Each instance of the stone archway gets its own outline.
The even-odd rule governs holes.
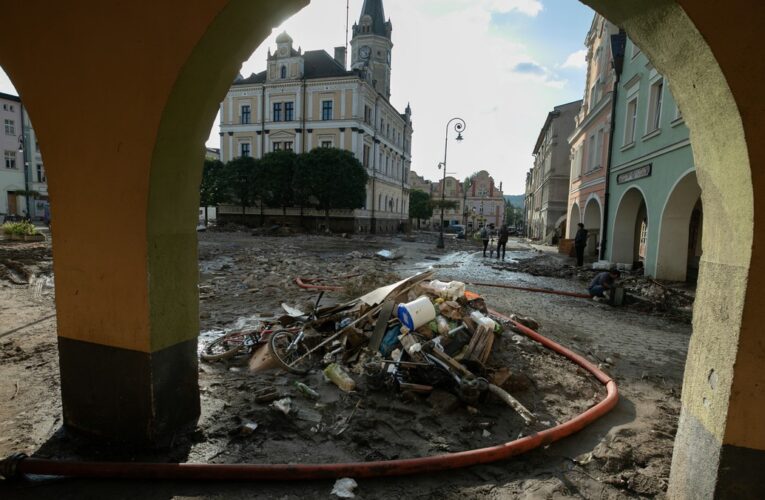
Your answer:
[[[655,278],[678,281],[685,281],[687,272],[688,266],[689,233],[691,226],[691,217],[702,193],[696,179],[695,171],[690,171],[681,178],[672,189],[666,201],[661,215],[660,222],[655,275]]]
[[[202,164],[204,139],[217,108],[240,63],[265,36],[269,29],[308,0],[212,0],[196,3],[193,10],[180,0],[111,3],[76,0],[39,9],[36,2],[8,2],[3,9],[10,22],[0,32],[0,60],[34,117],[49,176],[50,196],[56,211],[54,262],[65,423],[93,434],[133,441],[156,441],[195,421],[199,410],[194,344],[197,331],[195,227],[200,171],[187,166]],[[747,47],[758,47],[765,5],[745,0],[710,2],[706,0],[584,0],[596,10],[624,29],[667,79],[690,129],[706,221],[692,336],[683,387],[682,408],[670,481],[669,497],[759,496],[765,491],[765,428],[760,422],[765,403],[765,352],[760,327],[765,309],[764,280],[765,231],[755,231],[765,214],[754,210],[755,200],[765,195],[765,144],[760,141],[765,100],[757,83],[765,74],[765,59],[753,57]],[[38,76],[41,65],[56,78],[56,86]],[[87,137],[88,148],[71,148]]]
[[[637,188],[632,188],[624,192],[618,203],[615,217],[613,223],[612,237],[610,241],[611,250],[609,254],[612,261],[617,263],[630,264],[640,260],[640,236],[643,223],[649,224],[650,220],[647,213],[645,198],[641,190]]]
[[[585,248],[585,254],[586,258],[597,257],[601,233],[602,209],[599,198],[593,194],[588,200],[585,206],[583,221],[585,227],[588,231],[588,237],[587,244]]]

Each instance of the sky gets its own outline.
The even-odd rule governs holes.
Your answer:
[[[385,13],[393,25],[391,102],[400,112],[410,103],[413,115],[412,169],[432,181],[443,175],[437,166],[443,160],[445,125],[453,117],[463,118],[466,123],[463,142],[454,142],[455,133],[450,131],[446,174],[462,178],[480,170],[487,170],[503,188],[505,194],[519,194],[525,190],[525,174],[533,164],[532,151],[540,129],[553,106],[582,98],[585,74],[584,39],[595,13],[576,0],[384,0]],[[242,66],[241,73],[245,76],[265,70],[267,48],[275,49],[275,36],[286,30],[303,50],[325,49],[333,55],[333,47],[345,45],[346,2],[342,0],[312,0],[309,5],[274,29],[272,33]],[[351,25],[358,20],[363,0],[349,0]],[[0,92],[17,94],[4,72],[0,71]],[[207,144],[211,147],[220,147],[216,117]]]

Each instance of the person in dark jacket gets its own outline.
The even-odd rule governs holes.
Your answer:
[[[586,246],[588,237],[588,231],[584,227],[584,223],[579,223],[578,226],[579,228],[575,236],[574,242],[575,250],[576,250],[577,266],[580,267],[583,265],[584,254],[584,250]]]
[[[505,258],[506,243],[507,243],[509,236],[509,231],[506,225],[501,225],[498,236],[497,253],[497,258],[500,259],[500,248],[502,252],[501,257],[503,261]]]
[[[588,291],[592,298],[605,298],[605,291],[613,288],[615,282],[620,276],[620,272],[617,270],[613,270],[606,272],[602,272],[596,275],[589,285]]]
[[[487,248],[489,244],[490,236],[488,228],[485,226],[481,228],[480,232],[480,236],[483,243],[483,257],[486,257],[486,254]]]

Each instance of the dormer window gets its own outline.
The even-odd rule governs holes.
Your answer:
[[[287,70],[286,65],[282,65],[280,71],[280,78],[282,79],[286,79],[287,75]]]

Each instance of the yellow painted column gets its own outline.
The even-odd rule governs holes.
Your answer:
[[[682,390],[682,409],[675,443],[668,496],[672,498],[765,498],[765,429],[761,422],[765,406],[765,347],[761,327],[765,314],[765,268],[763,262],[765,235],[757,227],[765,213],[757,208],[765,195],[765,143],[759,140],[764,131],[765,101],[758,83],[765,75],[765,61],[751,54],[761,44],[758,34],[765,17],[765,6],[743,0],[712,2],[702,0],[634,0],[615,2],[607,0],[585,1],[626,30],[629,36],[645,51],[658,71],[664,74],[689,126],[704,210],[703,249],[691,337]]]
[[[0,30],[0,64],[10,76],[31,116],[46,163],[53,220],[54,264],[64,425],[103,439],[153,444],[196,422],[199,412],[196,347],[198,316],[196,233],[198,194],[205,140],[219,104],[242,63],[269,32],[307,0],[269,1],[228,0],[103,2],[96,0],[53,2],[33,0],[4,4],[3,14],[14,21]]]

